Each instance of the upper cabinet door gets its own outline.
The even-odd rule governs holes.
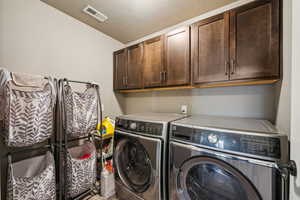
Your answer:
[[[162,85],[163,75],[163,38],[164,37],[161,36],[145,41],[144,44],[144,87],[157,87]]]
[[[134,45],[127,48],[127,76],[126,81],[127,89],[137,89],[142,88],[142,84],[143,60],[143,45],[141,44],[136,44],[138,45]]]
[[[124,49],[114,52],[114,89],[117,90],[126,89],[126,64],[127,60],[126,55],[126,49]]]
[[[280,55],[279,46],[280,29],[279,18],[279,0],[273,0],[269,1],[265,0],[261,0],[233,10],[230,15],[230,45],[231,67],[230,79],[234,80],[243,79],[277,77],[279,76],[279,59]]]
[[[194,84],[201,83],[219,81],[225,81],[229,79],[229,17],[229,13],[224,13],[198,22],[192,25],[192,36],[191,40],[192,48],[191,46],[192,58],[192,68],[193,82]]]
[[[189,27],[184,27],[170,32],[166,34],[164,39],[165,41],[165,57],[164,55],[165,60],[164,83],[165,85],[170,86],[182,85],[186,85],[190,83],[190,32]]]

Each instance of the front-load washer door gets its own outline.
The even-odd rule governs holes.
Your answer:
[[[181,166],[180,171],[178,178],[178,187],[177,189],[182,191],[183,195],[186,200],[254,200],[262,200],[258,193],[250,182],[240,172],[230,165],[221,160],[209,157],[199,156],[200,157],[195,157],[188,160]]]
[[[171,141],[170,144],[170,171],[169,184],[170,188],[169,195],[171,200],[271,200],[272,198],[263,199],[253,182],[246,177],[242,171],[238,167],[238,165],[248,167],[249,173],[256,173],[255,165],[247,164],[247,162],[242,160],[237,160],[237,164],[230,163],[231,159],[226,160],[219,157],[212,150],[209,154],[203,149]],[[266,177],[263,174],[262,177]]]
[[[142,136],[133,135],[129,133],[123,133],[118,136],[117,142],[114,155],[114,162],[117,172],[117,174],[122,184],[134,193],[142,198],[147,200],[154,199],[160,199],[161,191],[160,187],[161,152],[161,148],[162,143],[160,139],[149,138]]]

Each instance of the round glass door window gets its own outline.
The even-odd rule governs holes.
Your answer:
[[[141,193],[147,190],[151,183],[152,177],[152,167],[151,162],[147,153],[145,149],[142,144],[137,141],[126,139],[122,139],[117,145],[115,152],[115,160],[116,168],[120,177],[120,178],[127,187],[135,192]]]
[[[246,177],[245,177],[236,169],[230,165],[221,160],[207,157],[197,157],[186,162],[182,165],[181,170],[179,176],[179,180],[183,194],[187,200],[261,200],[260,196],[253,185],[249,181]]]

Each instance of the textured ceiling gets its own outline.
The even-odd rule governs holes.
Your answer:
[[[118,40],[123,43],[127,43],[143,37],[147,35],[161,30],[165,28],[179,23],[186,20],[200,15],[206,12],[236,1],[237,0],[40,0],[60,10],[85,23]],[[95,19],[84,13],[82,10],[86,5],[90,5],[98,10],[108,16],[108,20],[102,23],[99,22]]]

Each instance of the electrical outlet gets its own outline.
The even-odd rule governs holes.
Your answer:
[[[104,104],[101,104],[102,111],[104,111]]]
[[[183,114],[187,114],[188,108],[188,106],[186,105],[181,105],[181,113]]]

